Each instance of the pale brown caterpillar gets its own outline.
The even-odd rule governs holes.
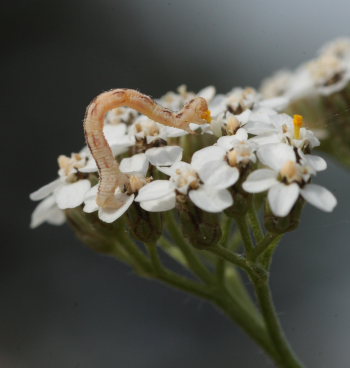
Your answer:
[[[194,133],[189,127],[189,123],[202,124],[207,123],[211,121],[210,111],[208,109],[207,101],[201,97],[196,97],[186,104],[180,112],[176,113],[160,106],[150,97],[135,90],[129,89],[115,89],[98,95],[87,108],[86,115],[84,121],[84,129],[87,144],[95,160],[99,170],[100,180],[96,202],[98,206],[105,208],[119,208],[123,203],[117,200],[114,194],[117,187],[121,187],[129,182],[128,176],[120,171],[118,162],[114,157],[106,139],[103,133],[103,126],[106,113],[110,110],[122,106],[126,106],[134,109],[161,124],[182,129],[190,133]]]

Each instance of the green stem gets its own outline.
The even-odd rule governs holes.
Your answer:
[[[256,293],[266,325],[267,329],[276,349],[279,354],[282,365],[281,366],[285,368],[302,368],[303,366],[298,360],[296,356],[290,346],[283,332],[272,300],[271,291],[269,286],[268,279],[263,281],[257,279],[253,281]]]
[[[228,244],[226,248],[227,248],[234,252],[238,249],[242,242],[242,238],[240,232],[241,231],[236,230],[233,235],[232,237],[232,241]]]
[[[223,233],[222,238],[220,242],[220,245],[224,248],[226,248],[231,230],[232,224],[232,218],[228,217],[227,217],[224,224],[223,229]],[[219,282],[223,283],[225,279],[225,259],[221,257],[218,257],[216,264],[216,272]]]
[[[139,267],[140,270],[145,272],[141,275],[148,277],[150,272],[151,272],[152,268],[148,258],[147,257],[130,238],[121,234],[120,235],[120,242],[123,246],[125,251],[130,255]]]
[[[212,283],[212,275],[204,265],[202,264],[193,251],[191,247],[183,237],[183,235],[180,231],[178,226],[172,215],[170,214],[167,219],[168,228],[177,245],[180,249],[184,255],[187,261],[189,268],[201,279],[206,283]]]
[[[268,233],[259,243],[252,253],[251,255],[251,259],[254,260],[258,259],[269,247],[273,244],[277,245],[280,240],[282,236],[283,235],[278,234]]]
[[[217,245],[207,249],[206,251],[210,252],[219,256],[233,264],[238,266],[247,271],[248,273],[252,271],[249,265],[244,257],[238,254],[234,253],[219,245]]]
[[[186,278],[168,270],[165,274],[158,275],[154,275],[153,278],[168,284],[178,289],[195,295],[204,299],[208,300],[212,297],[211,294],[204,285],[193,281]]]
[[[154,271],[153,278],[167,283],[179,289],[196,295],[206,299],[211,299],[211,294],[207,287],[177,274],[176,273],[165,268],[161,262],[160,258],[158,253],[156,244],[147,244]]]
[[[264,325],[261,325],[259,321],[255,320],[251,315],[247,313],[245,309],[241,307],[239,303],[235,302],[232,298],[226,295],[222,295],[224,296],[219,297],[214,300],[215,304],[221,308],[224,311],[226,315],[239,325],[253,340],[265,350],[268,355],[270,355],[279,365],[280,358],[272,342],[268,336],[266,336],[266,331]]]
[[[251,201],[251,204],[248,213],[249,220],[251,225],[256,242],[260,242],[263,239],[264,235],[257,212],[255,206],[254,201],[254,197]]]
[[[172,258],[180,264],[185,268],[188,269],[188,266],[187,261],[180,249],[178,248],[173,244],[164,236],[163,236],[159,239],[159,243],[164,251]]]
[[[228,291],[235,299],[239,300],[244,307],[247,312],[251,314],[256,316],[257,319],[259,319],[261,325],[264,325],[264,322],[259,310],[258,310],[251,297],[244,283],[240,274],[234,265],[227,265],[225,275],[225,284]]]
[[[254,250],[254,244],[252,240],[248,224],[247,217],[246,215],[240,217],[236,217],[236,221],[240,231],[244,244],[248,258],[253,252]]]
[[[259,259],[260,259],[261,263],[265,268],[266,269],[270,269],[271,264],[273,255],[275,250],[283,236],[284,235],[279,235],[266,249],[261,255]]]
[[[147,244],[152,264],[156,275],[161,275],[165,273],[166,273],[166,269],[163,266],[160,259],[157,249],[157,245],[152,243],[153,244]]]

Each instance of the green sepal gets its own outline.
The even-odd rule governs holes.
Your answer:
[[[228,189],[233,197],[234,201],[233,205],[228,208],[224,211],[227,216],[235,218],[238,216],[244,216],[248,211],[250,207],[251,201],[253,197],[251,193],[244,191],[242,187],[242,183],[246,180],[248,176],[251,172],[254,166],[253,164],[250,164],[240,171],[240,176],[238,180],[233,187],[229,188]]]
[[[162,230],[163,224],[162,217],[161,213],[152,212],[148,212],[142,209],[139,204],[134,202],[129,208],[126,214],[127,219],[129,227],[131,231],[135,238],[145,243],[155,243],[159,238],[162,234]]]
[[[192,202],[188,200],[182,201],[177,203],[177,208],[179,211],[179,215],[181,227],[183,234],[195,248],[204,249],[217,244],[221,238],[222,234],[221,235],[220,219],[218,214],[210,213],[204,211],[195,206]]]
[[[265,226],[268,231],[275,234],[283,234],[287,232],[290,232],[294,230],[299,226],[301,214],[303,207],[305,202],[303,198],[299,197],[297,201],[288,215],[284,217],[279,217],[274,215],[271,210],[269,206],[268,201],[266,201],[265,210],[265,217],[264,215],[265,222]]]

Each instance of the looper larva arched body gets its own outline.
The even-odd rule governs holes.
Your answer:
[[[207,103],[205,99],[201,97],[196,97],[184,106],[180,112],[176,113],[160,106],[150,97],[135,90],[129,89],[116,89],[102,93],[97,96],[90,104],[87,108],[84,124],[84,128],[87,144],[97,164],[100,177],[100,182],[96,202],[100,207],[109,208],[119,208],[122,204],[114,197],[115,190],[118,186],[122,186],[128,183],[128,176],[120,171],[118,162],[114,157],[106,139],[103,133],[103,126],[106,113],[110,110],[122,106],[126,106],[134,109],[161,124],[186,130],[189,134],[194,132],[189,129],[189,123],[201,124],[210,122],[211,118]]]

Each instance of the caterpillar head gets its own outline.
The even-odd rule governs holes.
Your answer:
[[[179,118],[183,121],[188,123],[203,124],[210,123],[212,119],[211,114],[207,102],[204,98],[200,97],[196,97],[190,101],[185,105],[181,111],[177,116]]]

